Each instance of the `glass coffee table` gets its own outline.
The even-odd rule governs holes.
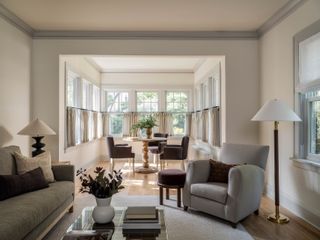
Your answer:
[[[92,218],[92,212],[94,207],[85,207],[80,215],[75,221],[68,229],[65,234],[62,240],[124,240],[167,240],[167,232],[164,217],[164,210],[161,208],[157,208],[159,215],[159,220],[161,228],[160,230],[136,230],[133,232],[128,232],[122,228],[126,207],[115,207],[115,216],[112,223],[106,224],[96,224]]]

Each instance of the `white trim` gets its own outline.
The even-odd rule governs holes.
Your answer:
[[[290,158],[290,160],[292,160],[293,165],[296,167],[306,170],[315,172],[320,173],[320,161],[305,159],[294,158]]]

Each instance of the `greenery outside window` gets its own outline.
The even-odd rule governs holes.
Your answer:
[[[124,112],[128,112],[129,110],[129,101],[128,92],[107,91],[106,91],[105,94],[106,101],[105,110],[108,112],[118,112],[116,113]]]
[[[186,113],[188,110],[188,97],[187,93],[183,92],[175,91],[170,91],[166,92],[166,110],[167,112],[171,112],[173,113],[172,118],[173,116],[173,131],[174,135],[184,135],[185,133]]]
[[[110,135],[117,136],[121,136],[123,132],[123,114],[110,114],[109,123],[109,131]]]
[[[140,92],[136,92],[137,106],[137,112],[158,112],[159,106],[159,99],[158,92],[152,91],[142,91]]]

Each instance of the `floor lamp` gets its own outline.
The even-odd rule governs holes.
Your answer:
[[[261,108],[251,120],[254,121],[274,121],[274,177],[275,199],[275,213],[269,215],[267,219],[272,222],[281,224],[289,222],[289,218],[279,213],[279,208],[280,204],[279,197],[279,154],[278,131],[278,126],[280,121],[291,121],[289,122],[301,121],[300,117],[285,104],[281,101],[277,99],[272,99],[263,105]]]
[[[36,149],[32,151],[32,157],[34,157],[46,151],[42,150],[42,148],[46,145],[40,141],[44,138],[45,135],[55,135],[56,133],[45,123],[41,120],[37,118],[31,122],[24,128],[20,131],[17,133],[20,135],[27,135],[32,137],[35,141],[35,143],[31,146]]]

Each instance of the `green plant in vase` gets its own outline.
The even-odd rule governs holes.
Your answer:
[[[146,115],[148,116],[145,116],[135,124],[133,125],[131,129],[133,132],[137,130],[138,129],[146,129],[147,138],[150,139],[152,136],[152,128],[158,125],[156,123],[156,119],[155,117],[151,115]]]

